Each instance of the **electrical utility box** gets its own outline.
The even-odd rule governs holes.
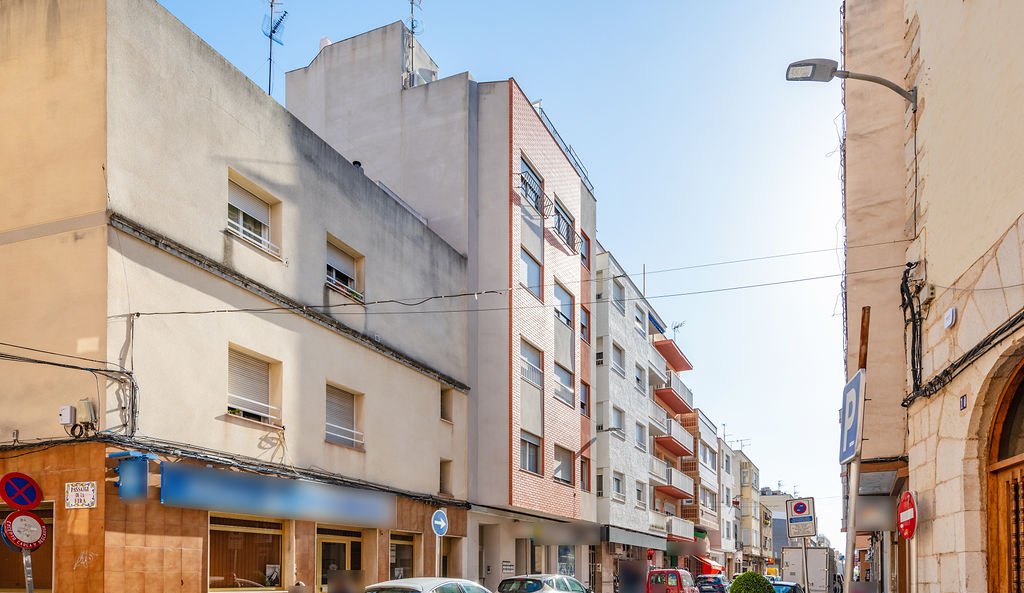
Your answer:
[[[67,426],[71,426],[76,424],[76,413],[77,411],[76,406],[70,405],[60,406],[58,413],[58,421],[60,425]]]
[[[806,549],[808,568],[808,593],[834,593],[833,589],[836,583],[836,565],[832,549],[821,547],[811,547]],[[803,583],[803,556],[801,547],[784,547],[782,551],[782,580],[799,583]]]

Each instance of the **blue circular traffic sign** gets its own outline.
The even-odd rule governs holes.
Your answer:
[[[439,537],[443,536],[447,533],[449,525],[448,518],[445,509],[438,509],[433,514],[431,518],[431,527],[434,533]]]
[[[38,483],[28,475],[18,472],[9,472],[0,479],[0,499],[17,510],[31,510],[38,506],[42,499],[42,492]]]
[[[806,513],[808,509],[806,503],[801,501],[794,504],[793,510],[797,514],[802,514]]]

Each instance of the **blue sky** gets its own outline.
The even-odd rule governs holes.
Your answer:
[[[540,99],[564,138],[573,145],[589,169],[598,200],[598,238],[630,272],[797,251],[835,247],[842,243],[839,147],[840,84],[786,83],[785,65],[801,57],[839,57],[839,0],[788,0],[784,2],[650,0],[642,2],[520,0],[516,2],[422,0],[420,40],[446,76],[469,70],[478,81],[515,77],[532,100]],[[701,408],[734,439],[749,439],[746,449],[761,468],[762,483],[817,497],[821,531],[841,546],[837,422],[840,392],[844,381],[839,277],[817,281],[705,295],[650,300],[668,322],[684,322],[677,338],[696,368],[685,377]],[[275,98],[284,103],[284,71],[309,64],[323,35],[338,40],[409,16],[405,0],[289,0],[283,46],[275,46]],[[267,41],[260,31],[267,0],[160,0],[169,10],[265,89]],[[647,275],[648,296],[838,273],[840,257],[832,252],[777,260]]]

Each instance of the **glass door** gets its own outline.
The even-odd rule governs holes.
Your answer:
[[[326,593],[336,581],[347,580],[353,590],[361,590],[363,586],[361,575],[361,540],[356,538],[318,535],[317,546],[318,591]]]

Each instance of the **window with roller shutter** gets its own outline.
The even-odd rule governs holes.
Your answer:
[[[229,181],[228,202],[228,231],[264,250],[276,256],[280,256],[280,248],[271,241],[271,205],[261,199],[252,193],[233,182]]]
[[[363,298],[356,257],[328,242],[326,256],[326,283],[330,288],[361,302]]]
[[[232,348],[229,352],[228,369],[228,410],[230,414],[261,422],[279,423],[280,418],[275,415],[279,408],[272,405],[270,379],[270,363]]]
[[[325,440],[332,443],[357,448],[363,446],[363,434],[357,430],[356,415],[356,395],[328,385],[326,389],[326,407]]]

